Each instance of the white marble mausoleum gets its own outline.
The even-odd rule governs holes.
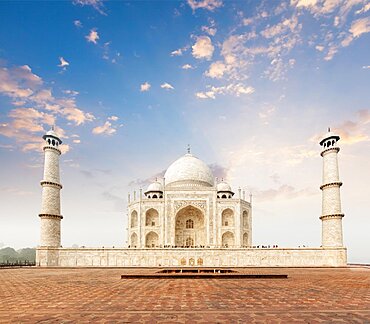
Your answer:
[[[241,197],[241,190],[237,196],[232,190],[229,184],[223,181],[215,184],[215,179],[209,167],[202,161],[188,152],[170,165],[165,174],[164,178],[149,185],[143,196],[140,190],[138,197],[129,197],[128,212],[129,217],[128,226],[129,248],[159,248],[167,246],[175,248],[208,248],[213,247],[236,248],[250,247],[252,242],[251,217],[251,204]]]

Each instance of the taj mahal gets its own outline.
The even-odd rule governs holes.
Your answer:
[[[207,267],[337,267],[347,265],[347,251],[343,245],[342,222],[344,215],[341,210],[340,188],[342,184],[339,178],[338,164],[339,136],[329,130],[319,143],[322,148],[321,155],[323,159],[322,204],[322,214],[318,217],[321,221],[322,243],[321,247],[287,248],[274,247],[261,249],[253,246],[252,233],[252,204],[251,197],[246,201],[245,192],[240,189],[235,192],[225,180],[217,181],[208,165],[192,154],[189,148],[187,153],[176,160],[168,167],[163,178],[151,183],[145,191],[141,190],[128,195],[128,205],[127,209],[128,223],[127,233],[128,243],[125,247],[105,248],[69,248],[61,246],[61,211],[60,192],[62,188],[59,169],[60,146],[62,142],[53,129],[43,136],[45,161],[42,185],[41,229],[40,244],[37,249],[36,260],[37,266],[46,267],[190,267],[198,266]]]

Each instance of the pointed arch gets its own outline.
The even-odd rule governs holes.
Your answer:
[[[138,223],[138,215],[135,209],[133,212],[132,210],[131,217],[131,228],[137,227]]]
[[[246,228],[248,227],[248,212],[245,210],[244,210],[242,215],[243,217],[242,221],[243,223],[243,227]]]
[[[222,216],[222,226],[234,226],[234,213],[232,209],[228,208],[224,210],[223,209]]]
[[[249,245],[249,241],[248,243],[249,238],[248,233],[244,233],[243,236],[243,246],[246,247]]]
[[[159,247],[158,246],[158,241],[159,239],[158,234],[152,231],[146,235],[145,246],[149,248]]]
[[[205,245],[205,224],[204,213],[198,208],[191,205],[187,205],[179,210],[176,215],[175,220],[175,246],[201,246]]]
[[[232,232],[228,231],[229,232],[225,232],[222,236],[222,246],[225,247],[229,248],[234,246],[234,234]]]
[[[138,245],[138,237],[136,233],[133,233],[131,236],[130,242],[130,246],[134,248],[136,248]]]
[[[150,209],[146,211],[145,218],[145,225],[148,226],[158,226],[159,224],[159,214],[157,210],[153,208],[150,208]]]

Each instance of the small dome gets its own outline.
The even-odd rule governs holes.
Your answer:
[[[55,132],[53,127],[52,130],[51,128],[48,132],[47,131],[45,135],[43,135],[43,139],[46,140],[47,137],[51,137],[58,141],[60,145],[62,142],[58,135]]]
[[[51,129],[52,130],[50,130],[45,134],[48,136],[58,137],[58,136],[55,132],[55,131]]]
[[[220,192],[232,192],[230,185],[225,182],[221,182],[217,184],[217,191]]]
[[[330,130],[330,128],[329,128],[327,133],[323,136],[319,144],[322,145],[323,145],[324,142],[329,139],[335,139],[337,142],[340,138],[340,136]]]
[[[188,153],[178,159],[170,165],[165,174],[166,185],[177,186],[189,185],[192,186],[203,186],[212,187],[214,184],[214,178],[211,169],[202,161],[196,157],[189,153]]]
[[[163,192],[163,187],[161,183],[157,181],[155,182],[150,184],[147,189],[146,193],[149,192]]]

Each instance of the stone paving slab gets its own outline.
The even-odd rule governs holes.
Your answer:
[[[121,279],[121,275],[138,273],[149,274],[157,270],[149,269],[108,269],[36,268],[0,269],[0,323],[155,323],[370,323],[370,268],[355,268],[298,269],[284,268],[253,268],[235,269],[241,273],[252,274],[264,274],[273,273],[288,274],[289,278],[284,280],[262,279],[173,279],[169,278],[153,279]]]

